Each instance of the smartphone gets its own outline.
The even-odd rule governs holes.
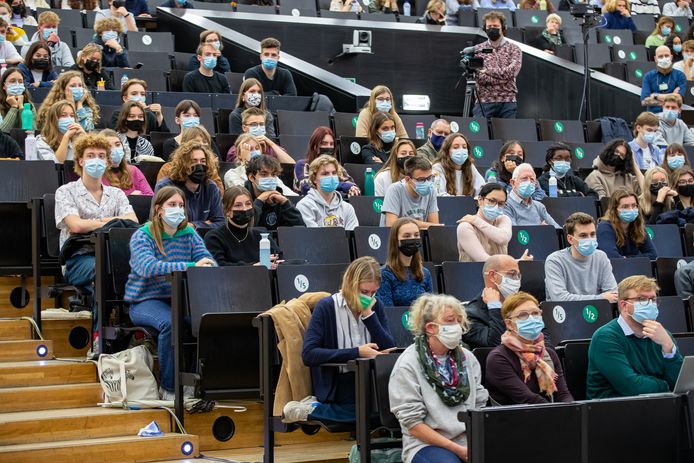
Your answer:
[[[397,347],[393,347],[379,351],[382,353],[389,353],[397,349]]]

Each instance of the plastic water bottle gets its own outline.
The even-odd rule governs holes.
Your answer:
[[[126,84],[129,79],[127,75],[128,74],[123,74],[123,75],[120,82],[121,87],[122,87]]]
[[[547,9],[547,1],[545,0],[540,0],[539,4],[540,6],[540,10],[546,11]]]
[[[405,0],[405,1],[403,4],[403,12],[405,16],[410,16],[411,14],[411,6],[409,1]]]
[[[1,65],[0,63],[0,75],[3,75],[7,69],[7,65],[4,61]]]
[[[31,110],[31,103],[25,103],[21,114],[22,130],[25,130],[27,134],[25,140],[24,152],[25,156],[25,160],[38,160],[38,155],[36,141],[33,128],[33,114]]]
[[[372,168],[368,167],[365,172],[365,189],[364,194],[367,196],[374,196],[375,192],[374,179],[374,173]]]
[[[259,257],[260,265],[264,266],[270,270],[271,264],[271,247],[269,239],[268,240],[269,233],[261,233],[261,239],[259,243]]]
[[[549,197],[557,198],[557,180],[554,172],[550,170],[550,175],[548,183],[549,185]]]
[[[497,177],[495,172],[490,170],[487,175],[486,182],[489,183],[497,183]]]
[[[21,113],[21,126],[22,130],[29,131],[34,131],[33,122],[33,114],[31,108],[31,103],[23,103],[23,109]]]
[[[424,139],[425,137],[424,124],[421,122],[417,122],[416,125],[416,139]]]
[[[358,13],[358,0],[353,0],[352,3],[352,12],[357,13]]]

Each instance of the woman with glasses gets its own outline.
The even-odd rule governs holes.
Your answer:
[[[679,210],[694,207],[694,171],[688,167],[676,169],[671,175],[670,180],[670,184],[675,185],[678,194],[675,198],[675,208]]]
[[[369,137],[369,133],[373,116],[380,112],[388,114],[395,123],[396,138],[409,138],[403,123],[394,108],[394,99],[392,93],[389,88],[383,85],[377,85],[372,91],[368,102],[359,114],[357,119],[355,137]]]
[[[657,251],[646,231],[644,218],[639,205],[638,199],[635,193],[626,189],[618,189],[611,195],[608,208],[597,228],[598,248],[604,251],[609,258],[647,257],[652,260],[657,259]]]
[[[547,402],[570,402],[574,399],[568,390],[558,356],[552,349],[545,346],[543,330],[544,324],[538,300],[534,296],[521,291],[506,298],[501,309],[506,329],[501,338],[501,344],[493,349],[488,355],[486,363],[485,379],[491,397],[501,405],[549,403]]]

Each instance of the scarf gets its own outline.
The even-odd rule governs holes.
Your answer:
[[[528,382],[532,370],[534,370],[538,380],[540,391],[544,394],[550,397],[557,391],[556,383],[557,375],[554,370],[552,361],[544,345],[544,335],[542,334],[534,341],[528,341],[521,338],[512,332],[506,331],[501,337],[501,343],[514,352],[519,357],[524,379],[524,382]]]
[[[547,29],[546,29],[542,31],[541,35],[551,43],[557,46],[561,46],[563,44],[560,33],[559,32],[555,35],[550,34]]]
[[[415,346],[424,375],[428,383],[447,406],[455,406],[465,401],[468,397],[470,393],[470,386],[468,382],[468,377],[465,365],[465,356],[461,347],[457,347],[447,358],[448,365],[441,364],[434,356],[429,347],[425,335],[420,335],[415,338]],[[450,374],[445,373],[446,368],[450,368]]]

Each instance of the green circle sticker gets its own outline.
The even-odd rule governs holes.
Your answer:
[[[531,18],[531,21],[533,24],[537,24],[539,22],[539,18],[536,16],[534,14]]]
[[[478,133],[480,129],[480,126],[478,122],[476,121],[471,121],[469,125],[469,130],[474,133]]]
[[[676,24],[675,27],[675,32],[680,33],[682,31],[682,27],[678,24]]]
[[[479,159],[480,158],[484,155],[484,151],[482,147],[480,146],[475,146],[473,150],[473,153],[474,157]]]
[[[383,204],[383,199],[379,198],[373,200],[372,207],[375,212],[379,214],[381,213],[381,211]]]
[[[580,147],[577,147],[574,152],[577,159],[582,159],[584,158],[585,154],[584,150]]]
[[[562,122],[556,121],[553,126],[556,133],[562,133],[564,130],[564,125]]]
[[[629,53],[629,58],[633,61],[635,61],[637,58],[637,53],[633,51]]]
[[[353,128],[356,128],[358,119],[358,116],[354,116],[351,121],[352,123]]]
[[[651,240],[654,239],[654,233],[651,227],[646,227],[646,231],[648,235]]]
[[[410,328],[410,313],[409,311],[405,311],[402,315],[401,321],[404,328],[406,328],[408,331]]]
[[[642,78],[643,74],[642,70],[640,69],[636,69],[634,73],[634,75],[638,78]]]
[[[598,312],[596,308],[592,305],[586,305],[583,309],[582,313],[584,320],[588,323],[594,323],[597,321],[598,317]]]
[[[530,237],[527,231],[524,230],[520,230],[517,234],[517,238],[518,242],[522,245],[528,245],[529,241],[530,241]]]
[[[604,37],[604,41],[609,44],[612,42],[612,37],[610,35],[607,35]]]

